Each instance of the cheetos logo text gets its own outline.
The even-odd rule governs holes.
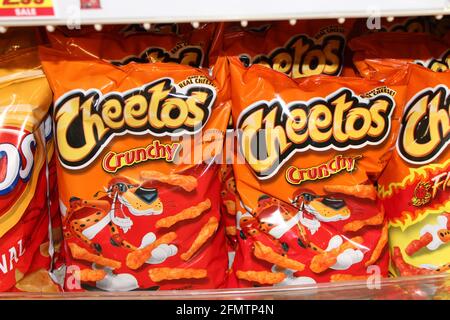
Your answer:
[[[317,152],[332,149],[339,151],[362,148],[367,145],[378,145],[388,136],[391,126],[391,115],[395,106],[393,98],[385,93],[366,99],[356,96],[350,89],[341,89],[328,97],[313,99],[307,102],[295,101],[287,103],[279,98],[269,101],[258,101],[247,108],[237,121],[239,148],[246,161],[260,179],[267,179],[274,175],[278,170],[295,152],[313,150]]]
[[[119,66],[128,64],[132,62],[140,63],[157,62],[163,62],[167,63],[170,62],[178,64],[187,65],[194,67],[201,67],[203,62],[204,55],[201,47],[179,44],[169,51],[162,48],[152,47],[147,49],[137,56],[129,56],[124,58],[120,60],[112,60],[111,63]]]
[[[315,40],[305,35],[298,35],[290,39],[285,46],[276,49],[268,55],[259,55],[252,57],[246,54],[241,54],[240,59],[246,65],[257,64],[263,65],[296,78],[320,74],[333,75],[338,75],[341,71],[343,63],[343,56],[345,45],[345,38],[341,35],[335,34],[325,36],[319,40]]]
[[[56,101],[54,115],[56,131],[58,135],[57,143],[60,160],[65,167],[72,168],[82,168],[90,164],[105,147],[114,136],[120,136],[125,134],[138,135],[150,134],[154,136],[173,136],[190,135],[201,130],[209,118],[216,96],[216,89],[205,80],[197,79],[190,84],[181,86],[174,84],[171,78],[163,78],[138,88],[123,93],[117,92],[111,92],[105,95],[96,89],[84,90],[72,90]]]
[[[422,91],[413,98],[409,103],[406,108],[402,119],[397,147],[402,158],[409,163],[418,164],[426,164],[437,158],[446,148],[450,141],[450,93],[447,87],[442,85],[432,89],[427,89]]]
[[[337,155],[337,156],[326,162],[318,165],[306,168],[299,168],[295,166],[291,166],[287,169],[285,173],[285,177],[288,182],[293,185],[298,185],[304,183],[304,182],[320,180],[329,178],[341,172],[353,172],[356,168],[356,162],[363,156],[349,156]]]
[[[415,63],[423,66],[433,71],[438,72],[443,72],[449,70],[450,66],[450,50],[447,50],[440,58],[434,59],[432,59],[428,61],[421,61],[419,60]]]

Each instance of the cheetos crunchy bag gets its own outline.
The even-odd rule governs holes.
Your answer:
[[[65,287],[68,291],[95,288],[108,291],[217,288],[224,285],[227,271],[227,255],[224,229],[220,222],[220,197],[219,166],[215,160],[221,155],[230,111],[229,92],[225,73],[212,77],[205,71],[187,66],[165,63],[140,64],[130,63],[124,66],[115,66],[103,60],[68,55],[65,51],[41,48],[41,57],[44,68],[54,93],[54,123],[57,141],[58,163],[58,180],[65,241],[67,273]]]
[[[52,96],[48,83],[40,66],[37,51],[33,49],[18,49],[0,57],[0,226],[0,291],[56,292],[59,288],[50,279],[49,272],[51,265],[52,246],[49,235],[50,214],[49,203],[49,192],[54,188],[48,178],[48,163],[52,156],[52,130],[51,119],[48,112],[52,102]]]
[[[446,41],[426,33],[414,33],[389,32],[387,33],[381,33],[371,34],[352,39],[349,44],[350,48],[354,51],[353,61],[360,74],[364,77],[377,80],[382,80],[391,78],[400,72],[404,72],[408,64],[413,63],[418,64],[437,72],[445,71],[449,69],[450,57],[450,46]]]
[[[317,20],[306,23],[299,20],[294,27],[283,21],[261,22],[249,22],[248,27],[243,27],[238,23],[219,23],[209,56],[209,60],[212,65],[220,56],[237,56],[245,67],[254,64],[263,65],[286,74],[294,78],[298,78],[320,74],[338,75],[342,73],[345,57],[351,62],[345,54],[346,48],[346,38],[351,29],[352,23],[351,19],[342,25],[333,20]],[[237,234],[235,214],[239,203],[238,197],[235,191],[235,182],[232,167],[228,161],[221,169],[223,215],[229,242],[234,248],[237,244]],[[234,147],[234,141],[233,126],[228,131],[232,137],[227,136],[227,145]],[[346,68],[347,73],[355,74],[351,68]],[[235,254],[233,249],[229,255]],[[234,152],[227,152],[228,156]]]
[[[293,26],[286,21],[276,21],[259,24],[254,23],[245,28],[235,23],[222,23],[218,28],[215,40],[210,53],[210,63],[214,63],[218,56],[237,56],[245,66],[260,64],[288,75],[293,78],[298,78],[321,74],[332,75],[340,75],[343,70],[347,37],[353,25],[353,21],[349,19],[344,24],[340,24],[335,20],[321,20],[299,21]]]
[[[408,276],[426,274],[434,274],[450,270],[450,154],[449,150],[450,134],[450,72],[436,73],[419,66],[411,65],[407,95],[407,102],[403,112],[395,153],[379,181],[379,193],[383,200],[389,220],[389,238],[391,253],[391,273],[396,276]]]
[[[404,85],[387,86],[383,83],[357,78],[318,76],[296,81],[279,72],[257,65],[246,68],[235,58],[230,58],[233,111],[233,120],[237,134],[237,149],[244,162],[234,164],[237,189],[240,201],[236,209],[239,232],[239,245],[233,266],[239,286],[305,284],[368,278],[372,274],[387,276],[388,253],[385,248],[387,243],[387,226],[384,209],[377,196],[375,183],[390,158],[398,125],[397,109],[404,95]]]
[[[175,24],[171,28],[155,25],[148,31],[129,26],[124,29],[112,31],[73,31],[62,28],[47,34],[50,43],[53,48],[66,51],[72,55],[88,55],[106,60],[116,65],[124,65],[131,62],[145,63],[150,62],[170,62],[197,67],[207,66],[206,58],[215,28],[215,24],[203,24],[197,29],[185,24],[180,25]]]

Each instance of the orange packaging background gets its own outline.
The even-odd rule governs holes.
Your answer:
[[[449,59],[450,45],[445,41],[429,34],[423,33],[389,32],[387,33],[375,33],[355,38],[350,41],[349,46],[354,53],[353,61],[359,73],[366,78],[376,80],[382,80],[392,78],[398,73],[404,72],[408,63],[413,63],[420,64],[434,71],[444,71],[449,69]]]
[[[127,27],[121,26],[110,26],[101,32],[87,29],[73,30],[59,29],[47,35],[50,44],[53,48],[66,51],[72,55],[91,56],[107,60],[117,64],[126,64],[132,61],[141,62],[173,62],[196,67],[207,66],[207,55],[215,30],[215,24],[203,24],[197,29],[185,24],[172,24],[165,26],[154,26],[152,30],[146,31],[131,25]]]
[[[382,18],[378,20],[373,18],[368,21],[368,19],[356,19],[352,36],[360,36],[366,34],[372,33],[395,32],[422,33],[433,33],[437,35],[440,34],[438,26],[443,22],[436,21],[433,17],[395,17],[393,21],[388,21],[387,18]]]

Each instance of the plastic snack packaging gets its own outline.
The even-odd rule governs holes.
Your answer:
[[[420,16],[416,17],[395,17],[395,19],[391,21],[385,18],[372,17],[368,19],[359,19],[355,22],[353,36],[357,36],[370,33],[396,32],[405,33],[403,32],[414,33],[427,33],[439,37],[444,36],[448,31],[450,19],[446,16],[439,20],[432,16]]]
[[[406,103],[403,113],[397,142],[394,154],[379,181],[379,193],[383,200],[389,220],[389,242],[391,253],[391,273],[395,276],[408,276],[426,274],[434,274],[450,270],[450,170],[449,143],[450,139],[449,118],[449,96],[450,72],[435,73],[420,66],[410,65],[409,81]]]
[[[0,54],[2,55],[19,50],[28,48],[35,47],[41,43],[40,33],[37,28],[23,27],[14,27],[12,28],[8,28],[5,33],[0,34]]]
[[[416,33],[414,34],[402,32],[387,32],[370,34],[352,39],[349,44],[350,48],[354,51],[353,61],[361,76],[371,79],[378,80],[382,80],[392,78],[398,73],[406,72],[405,70],[410,63],[418,64],[437,72],[445,71],[449,69],[450,59],[450,45],[444,40],[426,33]]]
[[[228,266],[224,227],[221,223],[219,165],[215,160],[222,154],[225,133],[230,113],[229,91],[226,72],[209,75],[207,71],[177,64],[162,63],[115,65],[99,59],[71,55],[64,51],[41,47],[41,59],[54,94],[54,117],[58,158],[57,171],[65,244],[66,266],[66,290],[98,289],[108,291],[217,288],[225,285]]]
[[[47,34],[49,42],[53,48],[66,51],[73,55],[88,55],[106,60],[116,65],[124,65],[131,62],[143,63],[152,62],[170,62],[197,67],[207,67],[207,54],[215,29],[215,24],[202,24],[197,30],[186,24],[171,24],[169,25],[155,25],[148,32],[133,25],[124,27],[112,26],[105,30],[100,32],[93,30],[69,30],[62,28]]]
[[[395,17],[394,21],[389,21],[385,18],[374,17],[366,18],[356,19],[351,35],[351,38],[373,33],[395,32],[406,33],[424,33],[439,34],[436,21],[429,17]]]
[[[387,276],[388,259],[387,240],[387,224],[384,208],[378,198],[375,183],[390,158],[398,127],[398,107],[403,101],[405,86],[400,81],[394,85],[358,78],[318,76],[294,80],[279,72],[257,65],[246,68],[235,58],[230,58],[230,66],[233,108],[232,117],[238,134],[237,151],[246,162],[234,165],[238,196],[241,200],[237,213],[239,244],[233,268],[238,279],[238,286],[310,284],[321,282],[364,279],[375,273],[379,276]]]
[[[56,292],[60,289],[54,284],[49,275],[51,265],[52,253],[49,235],[50,214],[49,193],[53,188],[52,181],[48,179],[49,161],[52,156],[52,127],[49,111],[52,101],[52,93],[40,65],[36,48],[15,49],[0,57],[0,141],[0,291]]]
[[[286,74],[294,78],[299,78],[317,74],[340,75],[345,68],[345,74],[354,74],[352,67],[343,67],[351,64],[351,60],[346,54],[346,38],[353,24],[352,20],[348,20],[342,25],[336,21],[324,20],[317,20],[306,23],[299,20],[294,27],[283,21],[262,22],[250,22],[248,27],[243,28],[239,23],[221,23],[217,28],[216,35],[209,56],[209,61],[212,66],[220,56],[237,56],[245,66],[256,64],[263,65]],[[221,170],[223,210],[227,234],[231,246],[229,255],[234,255],[234,248],[237,244],[236,237],[239,231],[239,227],[236,223],[235,213],[240,205],[239,197],[233,190],[235,186],[232,165],[224,165]],[[232,126],[229,130],[230,136],[234,136]],[[228,141],[227,145],[235,145],[235,141]]]
[[[298,21],[294,27],[286,21],[276,21],[259,24],[254,23],[245,28],[235,23],[221,23],[217,29],[216,36],[210,52],[210,63],[214,63],[218,56],[237,56],[245,66],[256,64],[263,65],[288,75],[293,78],[298,78],[321,74],[332,75],[341,75],[345,70],[352,71],[350,67],[344,69],[344,66],[351,65],[351,60],[345,56],[347,37],[353,27],[353,20],[349,19],[344,24],[340,24],[336,21],[324,20]]]

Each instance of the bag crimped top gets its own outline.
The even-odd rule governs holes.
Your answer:
[[[403,101],[405,86],[400,83],[393,85],[357,78],[318,76],[300,80],[293,80],[278,72],[256,65],[246,69],[235,59],[231,59],[231,79],[233,107],[233,121],[238,134],[237,149],[244,163],[234,165],[237,189],[243,208],[238,219],[242,234],[234,268],[243,287],[253,283],[278,285],[333,281],[368,277],[366,268],[373,264],[379,265],[382,276],[387,276],[387,257],[385,248],[387,233],[383,208],[376,195],[375,183],[390,158],[399,124],[399,109]]]
[[[173,24],[176,30],[154,26],[148,31],[136,29],[132,25],[123,30],[97,31],[79,32],[61,29],[46,34],[53,49],[64,50],[73,55],[90,56],[106,60],[116,65],[123,65],[133,62],[141,63],[154,62],[170,62],[197,67],[207,67],[207,56],[211,40],[214,34],[215,24],[204,24],[197,29],[184,24]]]
[[[142,288],[165,289],[213,288],[223,286],[227,264],[227,257],[223,229],[219,227],[220,183],[216,180],[218,166],[205,161],[213,160],[221,154],[230,106],[225,75],[209,76],[206,71],[181,65],[161,63],[116,66],[101,60],[76,58],[51,49],[40,48],[43,65],[55,95],[54,119],[59,160],[58,169],[58,183],[63,214],[63,223],[68,252],[67,260],[69,275],[98,288],[111,291]],[[66,289],[77,290],[81,287],[66,282]]]

